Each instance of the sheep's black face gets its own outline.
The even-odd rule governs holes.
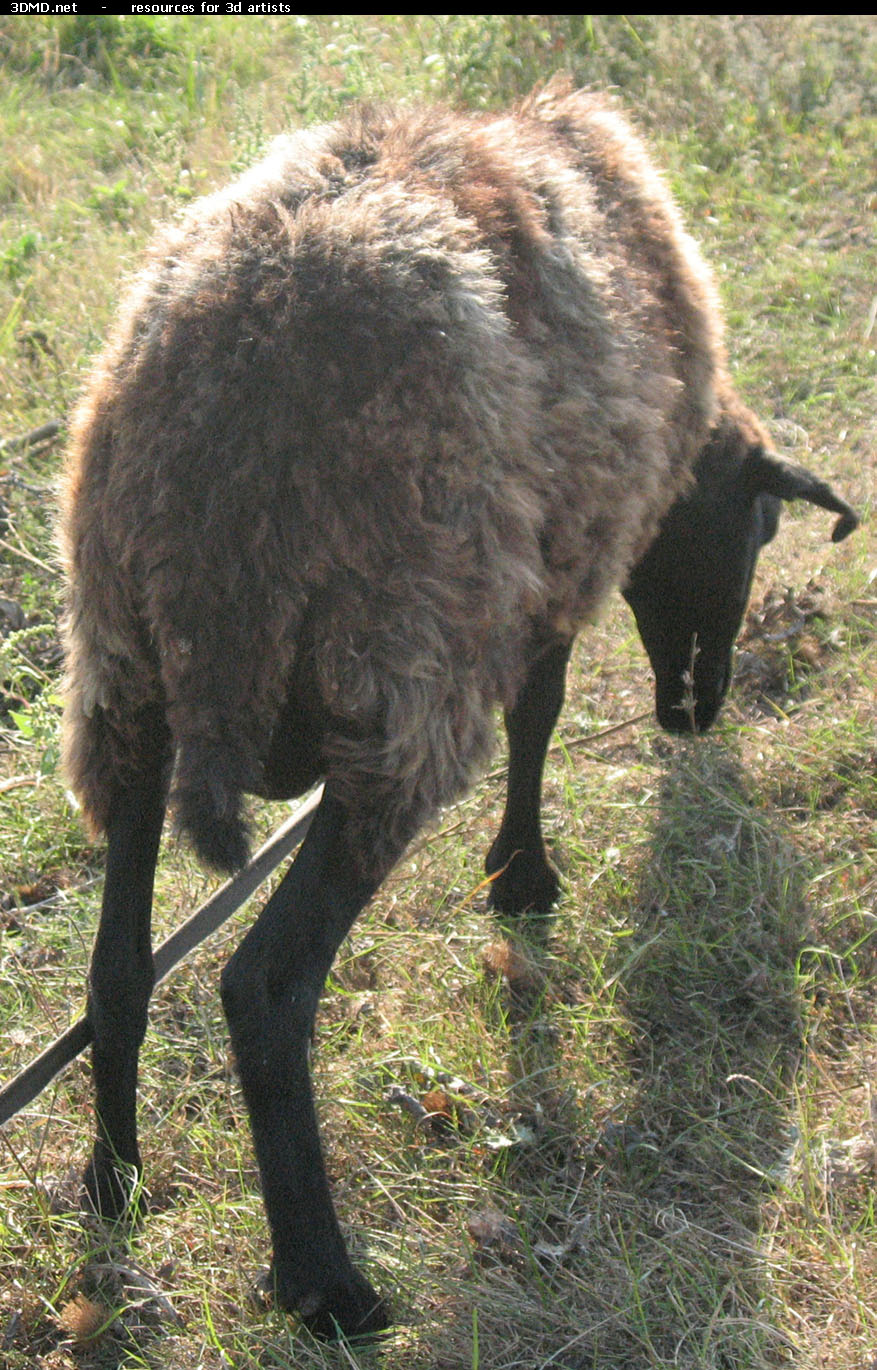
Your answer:
[[[724,699],[731,677],[733,647],[748,601],[753,574],[760,549],[773,535],[778,524],[779,500],[764,494],[753,496],[735,479],[699,480],[692,493],[674,505],[646,556],[633,570],[624,593],[633,610],[656,677],[656,715],[662,727],[674,733],[702,732],[712,724]]]
[[[631,573],[624,594],[632,608],[656,677],[656,713],[661,726],[674,733],[703,732],[714,722],[731,680],[733,647],[747,604],[758,553],[777,530],[781,498],[804,498],[842,514],[832,536],[836,541],[854,529],[858,520],[852,510],[812,474],[765,454],[761,446],[748,446],[738,428],[726,426],[719,428],[697,462],[695,486],[671,508],[653,545]]]

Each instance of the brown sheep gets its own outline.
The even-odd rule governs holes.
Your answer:
[[[222,975],[222,994],[251,1119],[274,1249],[274,1296],[321,1334],[374,1332],[388,1321],[384,1303],[350,1263],[330,1200],[311,1095],[306,1052],[323,980],[351,923],[422,823],[463,791],[490,746],[495,705],[504,705],[512,755],[506,816],[487,861],[499,909],[548,908],[558,889],[539,831],[539,780],[573,638],[614,586],[625,586],[656,672],[659,719],[670,728],[707,727],[719,706],[756,556],[776,526],[779,499],[801,496],[841,514],[835,537],[853,528],[856,516],[820,481],[765,454],[766,435],[733,394],[725,374],[718,307],[710,277],[642,143],[607,101],[553,84],[504,116],[374,110],[278,140],[262,162],[163,232],[132,289],[75,420],[62,535],[70,580],[65,763],[89,822],[108,836],[106,885],[88,986],[99,1131],[85,1183],[101,1213],[124,1212],[139,1165],[135,1115],[137,1061],[153,979],[149,924],[154,867],[167,802],[205,861],[232,870],[247,857],[241,795],[294,796],[324,777],[325,795],[298,858]],[[684,672],[694,660],[694,707],[684,707]]]

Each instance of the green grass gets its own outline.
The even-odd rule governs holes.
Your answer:
[[[509,939],[486,913],[480,862],[500,816],[501,765],[407,855],[341,951],[321,1012],[313,1066],[338,1209],[355,1249],[395,1308],[399,1326],[380,1353],[319,1348],[290,1320],[256,1306],[250,1288],[269,1251],[254,1161],[217,995],[218,971],[253,912],[245,909],[157,991],[143,1058],[140,1115],[153,1212],[130,1243],[81,1222],[75,1204],[91,1126],[88,1063],[81,1060],[0,1136],[0,1364],[13,1370],[349,1367],[760,1370],[784,1366],[865,1370],[877,1355],[877,1047],[875,542],[868,526],[835,548],[821,513],[790,510],[761,567],[740,645],[738,680],[715,735],[696,744],[671,742],[640,717],[652,703],[643,652],[620,600],[580,645],[546,785],[545,820],[566,883],[556,916]],[[0,665],[0,1077],[7,1078],[78,1015],[99,894],[102,852],[87,842],[58,774],[59,579],[51,535],[65,418],[151,225],[246,164],[281,127],[327,117],[357,98],[438,98],[495,106],[562,66],[584,81],[614,85],[650,137],[721,284],[735,375],[785,451],[825,473],[865,512],[875,496],[875,28],[869,16],[463,16],[301,16],[288,20],[0,19]],[[187,853],[169,843],[157,878],[156,938],[174,928],[211,887]],[[62,433],[27,449],[7,443],[54,419]],[[439,1119],[419,1124],[404,1104],[426,1100]],[[277,808],[258,817],[266,834],[280,818]]]

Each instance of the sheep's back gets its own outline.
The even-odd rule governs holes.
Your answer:
[[[492,702],[514,698],[532,625],[571,633],[640,555],[687,474],[709,425],[720,352],[708,277],[634,135],[599,106],[558,91],[504,117],[378,112],[277,141],[265,161],[164,232],[132,289],[75,422],[63,532],[72,585],[69,629],[72,733],[99,707],[119,715],[150,700],[163,700],[176,740],[227,735],[257,758],[280,710],[308,604],[321,604],[313,645],[316,677],[328,711],[346,724],[326,746],[337,772],[418,791],[425,811],[454,796],[488,742]],[[240,761],[237,785],[255,780],[254,765]]]

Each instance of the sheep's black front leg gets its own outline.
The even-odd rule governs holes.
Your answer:
[[[547,645],[535,656],[513,707],[505,712],[505,722],[509,743],[509,765],[505,811],[499,832],[486,858],[486,872],[495,876],[492,886],[492,903],[500,913],[548,912],[560,892],[558,876],[546,855],[541,831],[540,810],[542,775],[549,741],[563,703],[566,672],[573,641],[555,640]]]
[[[323,1162],[308,1066],[309,1047],[320,991],[340,943],[380,880],[363,878],[346,840],[347,823],[344,808],[326,791],[298,857],[222,974],[222,996],[251,1123],[273,1243],[271,1279],[276,1300],[286,1311],[298,1310],[311,1331],[323,1337],[367,1335],[383,1329],[390,1319],[379,1296],[351,1264],[336,1218]]]
[[[93,1154],[84,1178],[92,1204],[106,1218],[120,1217],[130,1203],[141,1170],[136,1121],[136,1089],[139,1051],[146,1028],[148,1004],[154,981],[150,929],[154,874],[165,808],[164,758],[138,786],[117,790],[108,827],[108,849],[102,911],[89,974],[88,1016],[93,1032],[92,1055],[97,1131]]]

